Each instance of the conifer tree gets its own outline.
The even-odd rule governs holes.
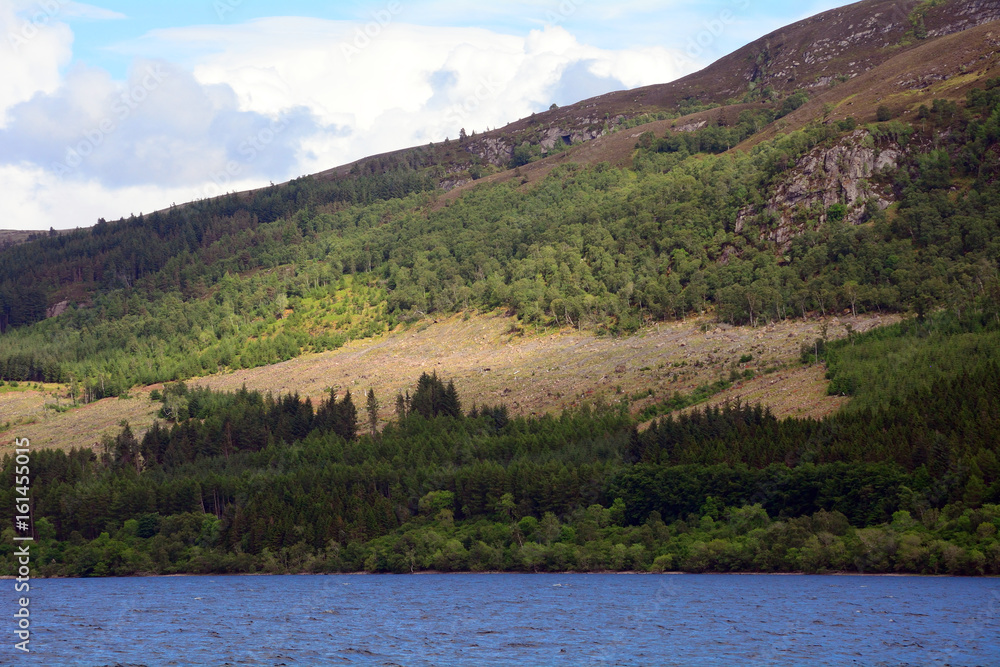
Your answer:
[[[346,440],[350,441],[355,439],[357,435],[357,410],[353,403],[350,391],[348,389],[343,399],[339,404],[336,413],[334,431]]]
[[[440,414],[455,418],[462,416],[460,401],[453,381],[450,380],[442,395],[440,407]]]
[[[380,406],[373,389],[371,388],[367,392],[366,407],[370,429],[373,436],[377,435],[377,431],[379,416],[379,410]]]
[[[406,418],[407,412],[407,402],[402,393],[397,393],[395,410],[398,422],[402,422]]]

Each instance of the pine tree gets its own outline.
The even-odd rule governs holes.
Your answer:
[[[440,408],[440,414],[456,418],[462,415],[460,402],[453,381],[449,382],[443,393]]]
[[[431,376],[423,372],[418,381],[417,387],[410,404],[411,410],[420,414],[425,418],[429,419],[436,414],[436,407],[438,396],[441,392],[440,388],[440,382],[435,375]]]
[[[334,429],[335,432],[346,440],[350,441],[355,439],[357,435],[357,410],[353,403],[350,391],[349,389],[345,394],[344,398],[337,407]]]
[[[314,422],[314,427],[324,431],[334,430],[335,415],[338,409],[336,393],[335,389],[331,389],[329,397],[321,403],[316,415]]]
[[[366,408],[370,429],[373,436],[377,436],[377,431],[379,416],[379,410],[380,406],[372,388],[370,388],[367,393]]]
[[[407,414],[406,405],[406,401],[402,393],[397,393],[396,402],[396,412],[397,420],[401,423],[405,419]]]

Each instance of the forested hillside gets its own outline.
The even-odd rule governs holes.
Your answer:
[[[736,125],[639,138],[630,168],[565,165],[531,188],[514,181],[475,188],[456,200],[436,205],[427,164],[402,164],[348,181],[305,179],[248,195],[236,195],[9,248],[3,255],[4,333],[0,338],[0,376],[5,380],[78,382],[82,399],[125,393],[132,386],[272,363],[309,351],[325,350],[433,313],[502,308],[540,326],[582,326],[619,335],[635,332],[646,323],[711,310],[724,322],[753,324],[814,313],[882,311],[926,313],[944,304],[960,304],[998,289],[1000,86],[993,80],[971,92],[961,107],[945,100],[920,109],[913,125],[892,119],[857,131],[853,122],[819,123],[746,151],[722,152],[774,118],[776,111],[745,111]],[[859,225],[847,223],[843,203],[798,210],[799,231],[785,244],[773,240],[781,220],[766,208],[767,200],[809,150],[846,140],[898,154],[898,168],[872,174],[870,180],[891,191],[896,203],[886,211],[873,203],[864,208]],[[66,313],[40,322],[46,302],[67,300]]]
[[[138,439],[127,426],[100,451],[37,451],[32,459],[40,572],[51,576],[187,572],[238,572],[478,570],[832,571],[1000,574],[1000,458],[1000,348],[996,344],[1000,323],[996,303],[984,300],[961,315],[943,314],[839,341],[824,349],[835,381],[854,377],[858,397],[877,389],[884,402],[840,413],[824,420],[777,420],[763,407],[735,404],[660,419],[642,432],[621,405],[595,405],[540,418],[512,417],[505,406],[477,405],[435,375],[423,375],[411,393],[395,397],[399,420],[373,435],[370,425],[394,398],[374,396],[331,395],[316,406],[293,395],[276,397],[245,391],[226,395],[172,384],[161,396],[163,422]],[[873,379],[886,353],[905,360],[899,371],[910,379],[881,390]],[[955,349],[980,349],[957,365],[927,366],[923,356],[946,359]],[[0,501],[13,506],[12,489],[0,490]],[[4,457],[4,475],[14,475],[10,455]]]
[[[1000,574],[1000,64],[991,20],[1000,15],[993,3],[866,0],[778,30],[698,73],[669,84],[607,95],[523,119],[502,129],[370,158],[295,181],[27,240],[14,235],[0,250],[0,395],[23,394],[29,382],[43,422],[114,404],[144,423],[91,420],[92,448],[32,451],[32,513],[41,576],[90,576],[159,573],[621,570],[872,572]],[[270,365],[391,332],[376,363],[394,365],[392,384],[376,385],[372,374],[326,376],[314,368],[265,377],[256,390],[212,391],[203,376]],[[808,418],[778,419],[767,406],[730,401],[708,408],[697,404],[744,381],[776,385],[785,371],[809,376],[815,394],[827,387],[835,405]],[[479,393],[451,382],[441,356],[413,365],[401,340],[444,316],[475,324],[492,312],[491,327],[468,327],[466,378],[490,376]],[[494,365],[502,338],[535,341],[574,338],[558,360],[539,344],[531,369],[515,345]],[[538,383],[549,404],[521,406],[507,382]],[[3,422],[7,443],[33,415]],[[398,395],[376,395],[370,386],[401,386],[412,387]],[[13,508],[15,489],[0,487],[0,503]],[[9,527],[0,554],[13,550]],[[232,372],[230,389],[248,380]]]

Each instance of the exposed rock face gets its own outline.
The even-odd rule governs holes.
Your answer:
[[[555,147],[560,142],[567,146],[574,144],[592,140],[604,135],[604,130],[585,130],[587,129],[570,130],[562,128],[554,127],[546,131],[540,144],[544,151],[548,151]]]
[[[49,318],[56,317],[62,314],[68,310],[70,303],[67,299],[51,306],[47,308],[46,317]]]
[[[946,23],[940,27],[927,30],[928,37],[935,37],[950,34],[975,27],[996,20],[1000,20],[1000,0],[965,0],[953,8]]]
[[[451,179],[446,178],[446,179],[439,181],[439,186],[443,191],[447,192],[455,188],[469,183],[473,179],[449,178]]]
[[[800,214],[812,209],[812,219],[821,223],[826,222],[829,208],[837,203],[847,207],[843,218],[853,225],[864,221],[869,204],[883,210],[892,203],[892,192],[875,184],[869,179],[895,170],[902,154],[897,146],[877,149],[866,130],[856,130],[832,148],[817,148],[798,160],[787,176],[779,183],[764,210],[773,214],[779,222],[768,234],[768,238],[785,249],[793,238],[804,231],[806,222]],[[759,211],[745,209],[739,213],[735,231],[740,232],[747,219]]]
[[[701,121],[688,123],[674,128],[673,127],[674,131],[681,132],[693,132],[698,130],[702,128],[708,124],[706,120]]]
[[[560,142],[565,145],[569,145],[573,143],[573,134],[566,132],[560,128],[553,127],[545,132],[540,143],[541,147],[546,151],[550,150],[556,146]]]
[[[466,149],[471,153],[477,155],[487,163],[499,166],[506,166],[511,160],[513,153],[513,146],[504,139],[500,137],[484,137],[483,139],[475,141]]]
[[[497,166],[506,167],[513,156],[514,148],[526,142],[539,145],[544,155],[560,144],[568,146],[593,140],[604,135],[607,127],[615,127],[625,118],[622,114],[612,118],[581,116],[562,118],[558,123],[543,130],[535,128],[518,132],[511,137],[486,136],[472,140],[465,149],[469,152],[478,156],[485,162]]]

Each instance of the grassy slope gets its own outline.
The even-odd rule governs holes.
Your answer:
[[[759,107],[761,102],[743,103],[753,77],[758,88],[766,86],[775,90],[779,100],[799,88],[807,91],[811,102],[747,140],[745,148],[825,117],[833,121],[852,116],[861,123],[875,121],[877,107],[885,104],[904,119],[915,117],[915,108],[936,98],[962,100],[967,90],[1000,73],[998,21],[969,28],[976,11],[971,0],[953,0],[930,7],[925,16],[929,36],[923,40],[911,37],[910,12],[920,4],[917,0],[866,0],[818,14],[765,35],[697,72],[669,83],[609,93],[519,120],[479,135],[483,138],[511,140],[515,144],[531,137],[534,128],[597,129],[609,119],[677,111],[680,101],[691,98],[724,106],[672,120],[654,122],[602,136],[515,171],[507,170],[457,188],[461,191],[485,182],[525,179],[533,183],[561,162],[629,164],[636,137],[646,130],[662,136],[668,129],[706,120],[709,124],[734,125],[741,110]],[[469,158],[457,141],[432,147],[444,166]],[[350,173],[350,163],[321,173],[318,177],[331,178]],[[415,149],[403,149],[386,155],[402,154]],[[825,104],[835,106],[826,117]],[[843,83],[837,79],[842,75],[850,77]]]
[[[421,323],[380,338],[353,342],[338,351],[308,355],[275,365],[205,377],[191,383],[234,391],[244,384],[249,388],[284,393],[296,391],[317,401],[333,388],[352,391],[360,408],[366,390],[373,387],[382,404],[382,419],[392,418],[395,392],[409,390],[422,371],[437,371],[443,378],[453,378],[465,400],[508,405],[514,413],[527,414],[561,410],[591,400],[617,401],[652,389],[655,395],[631,402],[636,413],[648,404],[728,376],[735,365],[756,370],[783,368],[737,384],[712,400],[736,399],[767,403],[778,415],[821,417],[838,409],[845,400],[827,396],[821,367],[803,368],[796,366],[801,344],[820,336],[821,322],[792,320],[769,327],[733,327],[702,318],[650,327],[629,338],[599,338],[586,331],[512,332],[513,319],[496,315],[475,315],[466,320],[461,316]],[[49,385],[44,392],[26,388],[0,393],[0,419],[14,423],[0,438],[3,448],[11,448],[14,438],[29,438],[35,446],[64,448],[93,446],[104,433],[117,433],[119,421],[125,419],[140,433],[151,425],[156,407],[149,399],[149,392],[160,385],[135,390],[129,399],[106,399],[59,414],[42,408],[42,402],[55,403],[56,385]],[[849,318],[827,320],[829,338],[844,337]],[[852,323],[858,332],[895,319],[866,317]],[[751,363],[738,364],[740,356],[753,355]]]
[[[745,141],[736,149],[747,149],[782,133],[798,129],[824,115],[824,105],[834,106],[827,117],[831,122],[852,116],[860,123],[875,122],[878,107],[884,105],[897,117],[907,122],[917,122],[917,110],[921,104],[930,106],[934,98],[962,101],[970,89],[982,87],[984,80],[1000,75],[1000,34],[997,30],[997,21],[959,33],[932,40],[901,52],[875,68],[843,83],[818,91],[810,91],[810,101],[787,116],[777,121]]]
[[[733,149],[748,150],[762,142],[802,128],[812,122],[825,118],[831,122],[853,117],[860,123],[875,122],[878,106],[886,105],[895,116],[909,122],[916,122],[916,112],[921,104],[930,105],[935,98],[962,102],[970,89],[981,87],[986,79],[1000,76],[1000,37],[994,22],[955,34],[929,40],[911,48],[901,48],[884,62],[844,83],[808,90],[811,99],[799,109],[769,125]],[[557,166],[568,163],[586,166],[606,162],[617,167],[631,167],[637,139],[648,130],[660,138],[670,130],[701,122],[728,126],[735,125],[741,111],[759,106],[754,104],[734,104],[692,114],[675,119],[656,121],[606,135],[513,170],[506,170],[460,186],[439,197],[438,207],[457,199],[468,190],[489,183],[500,183],[515,180],[528,187],[541,181]],[[832,105],[832,110],[826,115],[824,105]]]
[[[815,338],[818,324],[785,323],[768,332],[728,328],[715,339],[698,331],[701,321],[664,325],[627,340],[596,339],[585,333],[567,332],[513,339],[504,333],[512,322],[501,318],[475,317],[465,323],[456,317],[423,329],[399,332],[381,340],[357,342],[338,352],[310,356],[269,367],[200,380],[214,387],[235,388],[245,381],[249,387],[303,393],[317,398],[331,386],[363,391],[372,385],[386,405],[397,390],[410,386],[421,370],[436,369],[461,383],[463,395],[511,405],[518,413],[558,410],[578,400],[603,393],[612,399],[619,384],[630,394],[651,388],[658,392],[685,391],[729,373],[729,363],[741,354],[755,336],[773,350],[770,362],[794,360],[801,342]],[[834,104],[831,120],[852,115],[862,122],[872,119],[876,105],[886,104],[906,120],[917,106],[936,97],[959,99],[982,78],[996,76],[1000,70],[995,23],[909,46],[889,48],[898,52],[886,59],[871,52],[873,68],[844,83],[811,91],[811,102],[750,139],[742,149],[822,116],[824,104]],[[109,399],[59,415],[42,407],[55,401],[55,391],[22,390],[0,393],[0,423],[11,422],[15,427],[0,434],[0,443],[6,446],[16,437],[28,437],[41,446],[89,446],[125,418],[141,431],[153,421],[147,388],[136,391],[130,400]],[[605,136],[538,162],[488,177],[441,196],[440,205],[483,183],[517,178],[529,187],[562,162],[630,164],[636,138],[648,129],[660,136],[672,126],[724,116],[727,123],[744,105],[734,105],[674,120],[660,121]],[[553,114],[568,117],[589,106],[588,114],[621,112],[637,101],[636,112],[667,108],[705,82],[714,81],[724,89],[743,85],[739,68],[768,38],[761,39],[704,71],[679,82],[631,92],[614,93],[566,107]],[[815,371],[800,369],[762,377],[726,391],[713,401],[739,397],[770,404],[780,414],[824,415],[838,406],[838,400],[824,397],[825,384]],[[675,380],[658,365],[683,361],[690,363],[683,370],[697,373]],[[838,21],[854,26],[853,12],[866,12],[878,2],[837,11]],[[725,360],[693,370],[694,359],[727,355]],[[817,18],[796,25],[805,35]],[[733,79],[722,82],[715,75],[725,69]],[[831,326],[831,336],[843,335],[843,327]],[[624,373],[614,372],[624,363]]]

